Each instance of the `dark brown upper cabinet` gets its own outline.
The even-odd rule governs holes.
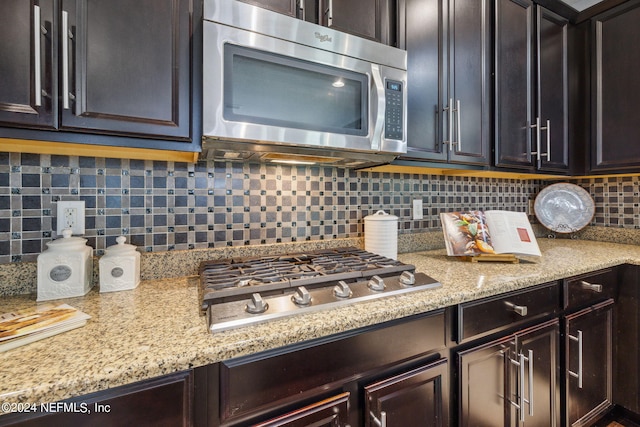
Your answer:
[[[619,7],[600,15],[592,20],[592,36],[593,44],[591,89],[592,121],[591,172],[625,172],[640,170],[640,123],[637,118],[640,107],[640,79],[637,72],[640,67],[640,24],[640,1],[632,0]]]
[[[55,14],[53,0],[30,1],[18,0],[6,0],[0,6],[0,76],[0,123],[8,123],[23,126],[31,126],[45,128],[57,128],[56,116],[57,112],[57,75],[57,37],[53,23]]]
[[[192,65],[193,0],[115,0],[106,2],[97,0],[36,0],[32,1],[10,0],[0,5],[0,54],[3,79],[0,85],[0,127],[0,135],[15,138],[131,146],[146,148],[165,148],[195,151],[200,141],[193,145],[192,110],[196,110],[192,88],[195,83]],[[100,139],[99,135],[129,137],[125,140]],[[33,132],[34,128],[50,132]]]
[[[402,158],[407,159],[481,165],[488,165],[490,157],[491,111],[491,0],[401,0],[399,9],[405,23],[400,32],[400,45],[407,49],[408,67],[408,127],[407,131],[408,151]]]
[[[530,172],[539,171],[567,173],[569,165],[569,117],[568,44],[568,21],[528,0],[498,0],[496,9],[495,66],[495,165],[500,168],[525,169]]]
[[[97,0],[63,1],[61,33],[62,101],[61,128],[86,129],[181,138],[188,138],[190,127],[190,78],[189,0],[111,0],[107,2]],[[67,26],[65,32],[65,16],[69,16]]]
[[[280,13],[318,24],[344,32],[394,46],[396,45],[396,9],[394,0],[236,0],[265,8]]]

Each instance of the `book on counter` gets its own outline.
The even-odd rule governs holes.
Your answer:
[[[90,316],[66,304],[45,304],[32,308],[6,313],[0,315],[0,352],[8,350],[73,329],[78,328],[85,325]]]
[[[509,254],[542,256],[527,215],[523,212],[495,210],[489,211],[474,211],[441,213],[440,217],[442,224],[448,256],[476,256],[486,254]]]

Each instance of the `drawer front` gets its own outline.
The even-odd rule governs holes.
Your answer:
[[[534,319],[539,319],[560,312],[560,287],[557,282],[554,282],[519,291],[462,304],[459,307],[458,332],[458,341],[462,342],[489,334],[504,329],[522,324]]]
[[[577,309],[611,298],[615,298],[618,280],[618,268],[612,268],[569,278],[564,280],[564,307],[569,310]]]
[[[329,390],[360,376],[393,367],[402,362],[433,354],[446,347],[445,310],[438,310],[429,314],[345,334],[341,336],[304,343],[260,354],[231,360],[221,363],[220,371],[221,387],[221,419],[233,423],[240,419],[275,407],[287,405],[323,390]]]

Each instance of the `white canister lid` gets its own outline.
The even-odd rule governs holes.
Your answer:
[[[365,220],[378,221],[397,221],[399,217],[387,213],[382,210],[378,210],[375,214],[369,215],[364,218]]]
[[[86,246],[87,239],[79,237],[72,237],[72,230],[68,229],[64,229],[62,232],[62,238],[57,239],[46,243],[47,247],[51,248],[53,250],[58,250],[77,249]]]
[[[118,236],[116,239],[117,244],[110,246],[107,248],[104,256],[123,256],[130,255],[136,252],[136,246],[134,245],[125,243],[127,238],[123,236]]]

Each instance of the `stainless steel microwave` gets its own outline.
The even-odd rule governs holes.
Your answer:
[[[203,148],[207,157],[232,159],[258,157],[263,160],[297,161],[304,160],[348,166],[362,166],[386,163],[406,152],[406,107],[407,103],[406,52],[402,50],[280,14],[235,0],[205,0],[203,32]]]

